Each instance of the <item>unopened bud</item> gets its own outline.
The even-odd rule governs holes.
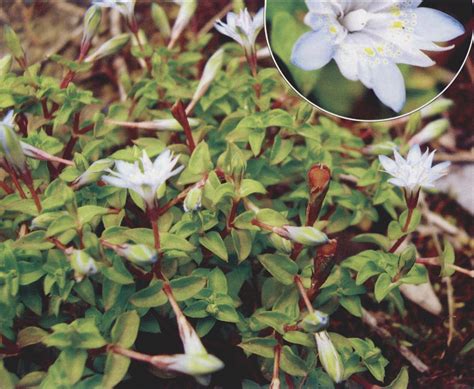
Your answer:
[[[178,39],[182,32],[188,24],[195,12],[197,5],[197,0],[175,0],[176,3],[180,4],[180,8],[176,19],[171,32],[170,41],[170,46],[171,48]]]
[[[13,117],[13,111],[9,111],[5,118],[0,123],[0,150],[11,167],[15,169],[19,173],[25,172],[27,168],[25,155],[22,148],[19,138],[13,128],[14,124]]]
[[[0,76],[4,76],[5,75],[10,71],[12,63],[12,56],[9,54],[7,54],[0,59]]]
[[[114,164],[114,160],[110,159],[102,159],[96,161],[89,166],[86,171],[85,171],[72,182],[71,185],[73,189],[78,189],[85,185],[96,182],[101,178],[105,170],[111,168]]]
[[[20,143],[23,151],[26,156],[39,160],[54,162],[56,162],[71,166],[75,164],[73,162],[50,154],[46,152],[31,145],[21,141]]]
[[[411,146],[418,144],[418,145],[422,145],[440,137],[442,135],[449,129],[450,125],[449,120],[445,119],[441,119],[431,122],[423,128],[420,132],[410,139],[409,144]]]
[[[269,237],[272,243],[276,249],[283,252],[288,254],[291,253],[292,249],[292,244],[290,240],[282,238],[281,236],[276,233],[272,232]]]
[[[152,364],[160,369],[169,370],[193,376],[199,383],[206,384],[210,383],[208,375],[222,369],[224,365],[222,361],[213,355],[206,353],[195,355],[186,354],[166,355],[157,355],[152,357],[150,361]]]
[[[444,98],[443,99],[442,97],[437,99],[432,103],[427,106],[421,110],[421,117],[426,118],[439,115],[449,110],[454,104],[452,100]]]
[[[117,53],[129,42],[130,38],[129,34],[124,33],[116,36],[107,41],[103,44],[93,53],[86,58],[84,62],[93,62],[97,60]]]
[[[326,372],[331,378],[334,382],[339,383],[343,380],[344,376],[344,367],[340,357],[327,332],[328,331],[321,331],[314,334],[316,340],[318,352],[319,357],[321,364]]]
[[[17,61],[19,61],[22,66],[26,64],[25,58],[25,54],[20,42],[19,38],[13,29],[8,25],[3,25],[4,35],[4,41],[7,46]]]
[[[234,176],[237,179],[242,178],[246,170],[247,164],[244,154],[240,148],[233,143],[228,143],[226,151],[219,157],[218,162],[218,166],[222,168],[226,174]]]
[[[151,264],[156,262],[158,257],[156,250],[152,249],[148,246],[143,244],[126,244],[118,246],[116,250],[117,253],[132,262],[138,264]]]
[[[78,283],[86,276],[92,275],[97,273],[98,269],[95,260],[88,254],[82,250],[73,250],[69,256],[71,265],[75,273],[75,278]]]
[[[185,212],[190,212],[199,210],[201,207],[202,193],[202,189],[200,188],[192,188],[188,193],[184,201],[183,206]]]
[[[156,3],[153,3],[151,9],[151,15],[154,22],[156,26],[159,30],[163,38],[167,39],[170,37],[171,31],[169,21],[166,13],[162,7]]]
[[[298,243],[305,245],[311,246],[315,246],[323,244],[329,241],[328,237],[324,233],[317,229],[313,227],[302,227],[285,226],[283,227],[288,234],[288,238]]]
[[[93,5],[87,11],[84,17],[84,28],[82,42],[82,46],[90,44],[92,39],[97,32],[100,24],[102,12],[100,7]]]
[[[210,57],[205,66],[200,81],[192,98],[192,101],[190,105],[194,107],[198,101],[206,92],[222,67],[224,56],[224,49],[219,49]]]
[[[130,122],[118,121],[110,119],[106,120],[106,123],[115,125],[122,126],[129,128],[140,128],[149,130],[166,131],[183,131],[183,129],[179,122],[173,118],[168,119],[156,119],[152,121],[136,122]],[[193,118],[188,118],[188,122],[191,128],[197,127],[200,123],[199,119]]]
[[[314,333],[322,330],[326,328],[329,324],[329,317],[326,313],[319,311],[314,311],[307,314],[300,324],[302,328],[309,333]]]

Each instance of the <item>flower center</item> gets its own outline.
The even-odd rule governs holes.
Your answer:
[[[360,10],[353,11],[344,16],[341,23],[349,32],[354,32],[362,30],[366,25],[368,21],[369,17],[367,11],[363,9],[358,9]]]

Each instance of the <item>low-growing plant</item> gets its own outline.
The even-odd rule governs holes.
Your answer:
[[[403,313],[404,300],[398,288],[405,284],[422,284],[428,282],[426,266],[413,244],[404,244],[406,237],[416,230],[421,220],[420,203],[423,189],[431,190],[435,180],[446,173],[447,164],[432,165],[433,153],[424,153],[409,141],[426,120],[445,111],[445,99],[404,121],[346,128],[290,95],[273,68],[259,68],[255,41],[263,22],[263,15],[231,14],[215,28],[236,40],[214,49],[212,25],[195,34],[188,27],[198,2],[186,1],[179,5],[142,5],[151,12],[137,21],[133,2],[98,1],[85,12],[83,37],[76,60],[57,54],[48,58],[63,69],[63,77],[43,73],[41,63],[30,63],[19,38],[10,27],[4,26],[4,41],[11,51],[0,60],[0,105],[4,118],[0,125],[2,179],[0,265],[0,388],[110,388],[128,380],[131,361],[148,366],[163,381],[185,373],[201,384],[226,387],[225,370],[212,381],[210,375],[222,369],[229,358],[219,345],[238,346],[258,368],[259,376],[242,376],[244,388],[271,387],[329,388],[347,379],[366,382],[361,373],[368,371],[381,385],[385,380],[385,367],[389,362],[368,334],[364,339],[331,331],[330,316],[342,310],[353,320],[378,324],[360,301],[387,302]],[[129,67],[119,65],[117,78],[109,81],[115,90],[113,101],[104,99],[100,92],[77,81],[102,61],[112,66],[113,58],[125,58]],[[108,7],[120,12],[128,32],[106,38],[101,22]],[[444,132],[449,124],[443,119],[431,123],[413,138],[423,144]],[[446,241],[437,263],[446,277],[455,272],[453,247]],[[136,339],[159,333],[182,340],[170,348],[157,341],[142,349]],[[409,383],[405,367],[389,387],[402,388]],[[148,42],[142,26],[153,21],[159,33]],[[351,239],[367,249],[350,253],[346,248]],[[395,161],[387,157],[397,146],[403,155],[411,147],[406,160],[395,151]],[[371,228],[383,218],[391,220],[386,229]],[[174,23],[168,22],[168,13],[178,13]]]

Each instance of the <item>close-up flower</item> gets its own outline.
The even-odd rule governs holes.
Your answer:
[[[424,52],[451,50],[454,46],[440,46],[434,42],[448,42],[465,33],[464,26],[454,18],[438,10],[420,7],[422,0],[399,1],[386,0],[374,1],[337,0],[332,1],[314,0],[305,0],[309,11],[303,21],[312,29],[300,37],[293,48],[291,60],[294,65],[307,71],[320,69],[334,59],[343,76],[352,81],[360,81],[368,88],[373,90],[380,101],[397,113],[403,109],[406,101],[405,79],[398,65],[403,64],[421,67],[430,67],[436,63]]]
[[[394,150],[394,160],[383,155],[379,156],[379,159],[384,171],[391,175],[389,182],[396,186],[403,188],[409,193],[416,193],[420,188],[429,189],[435,188],[434,182],[447,174],[450,162],[446,161],[433,166],[433,161],[436,150],[431,152],[427,149],[423,154],[419,145],[413,145],[408,153],[406,159],[401,156],[397,150]]]
[[[149,209],[154,209],[158,189],[170,178],[178,174],[183,170],[184,166],[175,167],[178,162],[179,156],[174,157],[170,150],[165,150],[152,162],[144,150],[139,161],[132,163],[119,160],[115,161],[115,170],[108,169],[106,170],[110,175],[101,177],[108,184],[116,187],[129,189],[134,191],[142,198]]]
[[[129,23],[134,19],[134,13],[136,0],[94,0],[93,3],[95,5],[104,8],[109,8],[117,10],[121,14],[126,18]]]

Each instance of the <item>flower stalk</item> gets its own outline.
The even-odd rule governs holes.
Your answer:
[[[184,105],[181,100],[178,100],[171,109],[171,112],[174,118],[179,122],[183,129],[185,134],[186,140],[187,145],[191,154],[194,150],[196,146],[192,135],[192,131]]]

